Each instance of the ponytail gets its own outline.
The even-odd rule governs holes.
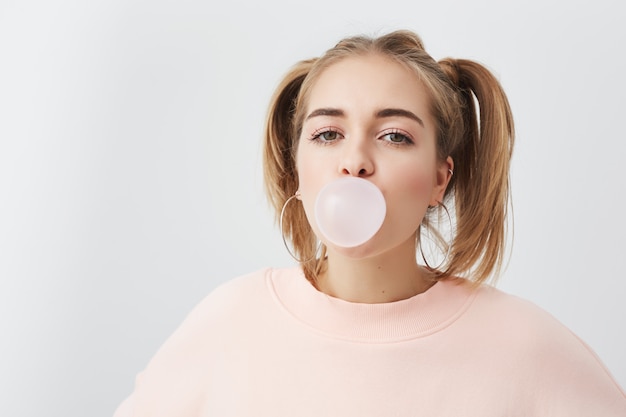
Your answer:
[[[486,68],[475,62],[467,60],[455,60],[447,58],[439,62],[442,69],[457,88],[461,98],[462,137],[450,151],[455,167],[452,186],[456,211],[456,234],[451,247],[451,257],[446,275],[468,274],[476,284],[484,281],[495,272],[496,277],[502,266],[505,250],[509,196],[509,169],[514,141],[514,126],[511,110],[506,96],[499,82]]]
[[[264,180],[266,191],[271,204],[275,210],[276,220],[279,224],[282,209],[288,199],[296,193],[298,187],[295,160],[296,147],[299,134],[296,121],[296,104],[298,100],[302,84],[316,60],[312,59],[299,62],[285,75],[270,102],[265,128],[263,157],[264,163]],[[301,260],[302,267],[306,276],[309,280],[314,281],[321,264],[316,258],[316,240],[313,232],[309,225],[302,205],[296,201],[291,201],[285,208],[282,221],[283,230],[280,231],[285,239],[292,240],[294,255]]]

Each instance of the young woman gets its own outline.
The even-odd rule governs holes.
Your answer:
[[[320,58],[300,62],[285,76],[270,105],[265,140],[265,176],[268,194],[284,234],[299,265],[289,269],[267,269],[233,280],[217,289],[198,305],[137,378],[135,392],[120,406],[115,416],[444,416],[626,416],[626,396],[591,350],[566,328],[536,306],[483,284],[497,274],[503,258],[508,200],[509,164],[513,143],[513,122],[506,96],[492,73],[473,61],[448,59],[436,63],[425,51],[419,38],[411,32],[399,31],[374,39],[359,37],[345,39]],[[364,186],[365,197],[340,222],[325,217],[323,204],[340,205]],[[435,263],[423,246],[429,235],[442,238],[442,260]],[[343,239],[373,225],[372,232],[348,244]],[[369,209],[383,207],[377,222],[368,218]],[[354,229],[349,223],[363,212],[366,219]],[[443,230],[431,227],[435,219],[442,219]],[[334,192],[334,184],[347,188]]]

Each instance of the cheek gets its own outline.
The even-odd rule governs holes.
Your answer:
[[[435,179],[433,172],[430,170],[425,169],[421,170],[411,169],[411,167],[407,167],[403,170],[404,175],[399,177],[398,189],[401,190],[405,197],[415,201],[429,201],[432,191]]]
[[[426,212],[430,201],[433,188],[433,174],[428,170],[416,170],[414,166],[400,167],[399,173],[403,175],[397,175],[394,182],[388,184],[386,196],[388,205],[389,219],[394,225],[409,230],[417,228]]]
[[[426,175],[417,175],[407,179],[407,184],[406,186],[411,195],[416,196],[426,196],[426,198],[430,197],[430,192],[432,188],[433,181],[432,176]]]

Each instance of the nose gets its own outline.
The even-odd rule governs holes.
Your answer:
[[[345,175],[359,177],[368,177],[374,173],[374,162],[366,144],[355,141],[351,144],[345,143],[339,166],[339,170],[342,175]]]

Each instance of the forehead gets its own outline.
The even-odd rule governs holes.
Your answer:
[[[428,113],[429,103],[429,95],[424,85],[414,70],[388,57],[378,54],[368,54],[344,58],[332,64],[323,70],[312,85],[308,95],[307,106],[307,113],[319,107],[329,107],[361,109],[372,108],[378,109],[391,107],[395,108],[400,107],[419,112],[424,116]]]

